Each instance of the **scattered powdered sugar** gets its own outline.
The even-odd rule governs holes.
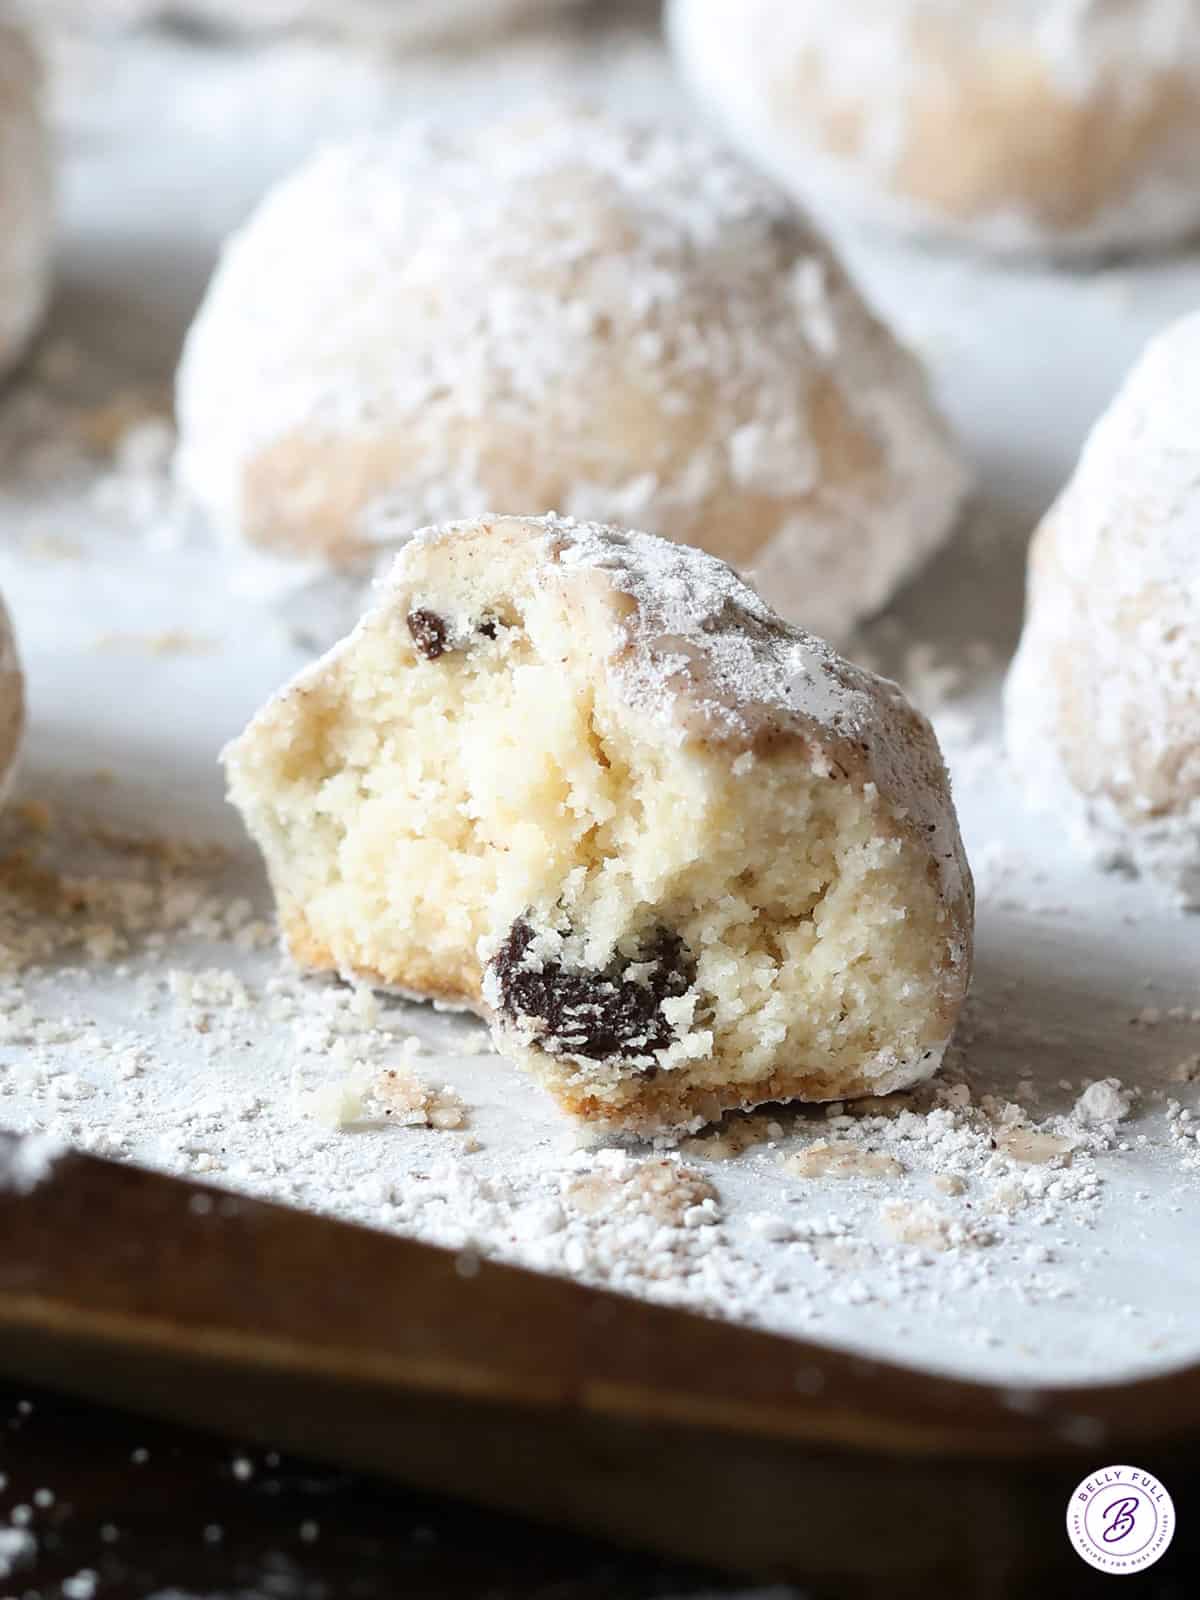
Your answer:
[[[127,515],[147,521],[163,509],[175,436],[169,420],[169,392],[159,383],[125,381],[115,388],[110,365],[65,336],[48,337],[33,353],[20,386],[6,397],[0,439],[0,461],[5,509],[17,510],[18,499],[38,489],[84,491],[96,509]]]
[[[426,1126],[447,1131],[463,1128],[468,1124],[468,1108],[458,1094],[449,1086],[426,1083],[412,1069],[389,1067],[372,1082],[371,1090],[374,1100],[382,1109],[385,1116],[395,1115],[398,1121],[411,1126]]]
[[[406,1230],[419,1219],[419,1235],[459,1251],[501,1256],[536,1269],[567,1273],[586,1281],[715,1314],[744,1303],[757,1274],[727,1235],[716,1189],[703,1175],[673,1154],[642,1158],[617,1149],[593,1153],[582,1151],[558,1162],[513,1163],[502,1177],[481,1178],[455,1164],[438,1167],[418,1191],[390,1196],[394,1222]]]
[[[62,1580],[60,1587],[63,1600],[92,1600],[98,1589],[98,1575],[94,1570],[85,1568]]]
[[[995,1243],[996,1234],[984,1223],[962,1217],[928,1199],[908,1204],[899,1200],[889,1200],[880,1209],[881,1220],[888,1235],[898,1243],[941,1252],[973,1246],[985,1246]]]
[[[37,1541],[34,1535],[23,1527],[0,1528],[0,1580],[16,1576],[19,1567],[32,1562],[37,1552]]]
[[[68,1146],[60,1139],[52,1135],[34,1133],[12,1141],[0,1139],[0,1191],[28,1194],[49,1177],[57,1161],[67,1153]]]
[[[1086,1125],[1115,1124],[1128,1116],[1131,1105],[1131,1095],[1123,1090],[1121,1083],[1116,1078],[1107,1078],[1090,1084],[1076,1102],[1074,1109],[1074,1118]]]

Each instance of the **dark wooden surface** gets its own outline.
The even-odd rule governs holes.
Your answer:
[[[369,1600],[393,1596],[535,1600],[590,1600],[728,1593],[730,1582],[679,1564],[658,1563],[583,1539],[390,1486],[350,1473],[244,1448],[232,1440],[142,1420],[35,1389],[0,1389],[0,1469],[9,1480],[0,1497],[0,1523],[46,1488],[55,1496],[52,1505],[34,1508],[35,1559],[0,1581],[0,1594],[59,1596],[62,1581],[88,1569],[97,1573],[96,1600],[136,1600],[174,1590],[190,1596],[230,1595],[242,1600]],[[236,1474],[239,1461],[253,1465],[250,1477]]]
[[[37,1556],[0,1583],[0,1595],[59,1600],[62,1582],[87,1569],[97,1574],[96,1600],[353,1600],[688,1600],[744,1596],[746,1584],[692,1567],[625,1553],[614,1547],[381,1483],[367,1477],[242,1447],[237,1441],[144,1420],[23,1386],[0,1387],[0,1470],[9,1480],[0,1495],[0,1527],[41,1489],[53,1493],[53,1504],[33,1510]],[[1073,1578],[1050,1589],[996,1590],[1006,1600],[1090,1600],[1091,1595],[1159,1600],[1195,1600],[1200,1553],[1193,1535],[1200,1522],[1200,1484],[1172,1483],[1181,1525],[1179,1544],[1152,1574],[1119,1581],[1091,1576],[1081,1563]],[[769,1600],[841,1600],[834,1588],[771,1588]],[[250,1461],[252,1476],[238,1477],[235,1462]],[[863,1538],[870,1538],[870,1511],[864,1507]],[[1053,1504],[1045,1514],[1059,1523],[1062,1509]]]
[[[1086,1473],[1123,1461],[1159,1475],[1176,1498],[1180,1526],[1171,1560],[1126,1588],[1167,1596],[1174,1580],[1200,1573],[1200,1369],[1121,1386],[1008,1394],[668,1310],[89,1158],[69,1156],[31,1194],[0,1193],[0,1369],[11,1378],[164,1421],[129,1423],[77,1403],[37,1401],[28,1417],[14,1408],[0,1470],[12,1478],[6,1495],[34,1505],[51,1595],[64,1574],[120,1557],[110,1593],[276,1595],[334,1594],[685,1595],[686,1563],[790,1583],[835,1600],[921,1600],[940,1591],[957,1600],[1110,1592],[1111,1578],[1093,1581],[1066,1543],[1063,1523],[1069,1492]],[[364,1475],[272,1467],[241,1482],[231,1470],[237,1439],[255,1462],[278,1449]],[[382,1489],[374,1476],[493,1507],[492,1514],[456,1509],[406,1488]],[[614,1556],[594,1539],[659,1553],[639,1561]],[[396,1563],[417,1575],[389,1591],[378,1573]],[[129,1526],[106,1552],[100,1525]],[[61,1510],[88,1506],[90,1532]],[[308,1542],[299,1529],[310,1519],[322,1530]],[[55,1506],[37,1506],[39,1487],[55,1495]],[[216,1443],[181,1428],[220,1430]],[[502,1513],[536,1518],[541,1532]],[[330,1513],[304,1507],[325,1495]]]

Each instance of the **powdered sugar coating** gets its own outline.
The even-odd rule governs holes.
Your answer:
[[[782,197],[709,140],[549,107],[469,135],[420,130],[331,149],[274,191],[228,249],[189,337],[179,377],[180,478],[226,536],[284,557],[363,571],[423,522],[553,506],[581,518],[631,522],[710,549],[750,571],[777,609],[835,637],[882,604],[947,535],[965,493],[966,474],[928,396],[920,368],[873,318],[833,257]]]
[[[1156,244],[1185,236],[1200,225],[1200,15],[1195,0],[861,0],[833,7],[820,0],[672,0],[668,18],[677,57],[693,85],[751,154],[802,196],[908,231],[945,232],[996,251],[1084,254]]]
[[[1031,803],[1065,816],[1078,837],[1112,861],[1149,872],[1189,904],[1200,900],[1200,313],[1181,320],[1152,342],[1084,447],[1076,474],[1041,526],[1032,551],[1026,629],[1006,687],[1007,730],[1013,761]]]
[[[0,17],[0,375],[10,367],[22,353],[43,312],[48,295],[52,218],[52,189],[49,140],[39,106],[41,79],[37,61],[24,29]]]

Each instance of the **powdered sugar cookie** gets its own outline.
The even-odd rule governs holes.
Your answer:
[[[49,140],[39,106],[41,79],[38,63],[24,29],[0,18],[0,374],[9,369],[21,355],[44,310],[49,291],[52,220],[52,182]]]
[[[722,563],[698,551],[644,535],[559,519],[500,518],[427,530],[409,542],[355,633],[280,691],[225,754],[231,795],[266,858],[287,946],[299,962],[485,1011],[500,1048],[527,1067],[573,1115],[637,1133],[699,1124],[727,1109],[794,1097],[821,1101],[906,1087],[936,1071],[969,982],[973,891],[933,730],[892,685],[850,665],[819,640],[783,622]]]
[[[1015,769],[1032,804],[1066,819],[1083,842],[1112,861],[1146,871],[1188,904],[1200,904],[1200,320],[1200,313],[1177,323],[1153,341],[1085,445],[1077,472],[1035,536],[1030,558],[1028,606],[1022,641],[1008,680],[1006,699],[1008,740]]]
[[[672,0],[668,13],[676,56],[695,89],[744,147],[799,195],[903,229],[947,234],[993,250],[1068,254],[1154,246],[1200,228],[1200,10],[1194,0],[846,0]]]
[[[734,561],[785,614],[834,637],[880,606],[947,536],[965,491],[965,473],[915,362],[874,318],[827,249],[780,195],[706,140],[555,110],[457,136],[415,131],[394,140],[359,142],[328,152],[273,192],[227,250],[187,341],[178,382],[182,480],[218,528],[240,548],[275,556],[297,584],[329,571],[362,576],[420,523],[504,508],[636,522]]]

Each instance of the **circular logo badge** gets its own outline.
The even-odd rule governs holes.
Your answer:
[[[1136,1573],[1156,1563],[1169,1547],[1175,1532],[1175,1513],[1170,1495],[1153,1475],[1125,1464],[1098,1469],[1078,1485],[1067,1506],[1066,1523],[1068,1535],[1079,1556],[1096,1570],[1116,1575]]]

